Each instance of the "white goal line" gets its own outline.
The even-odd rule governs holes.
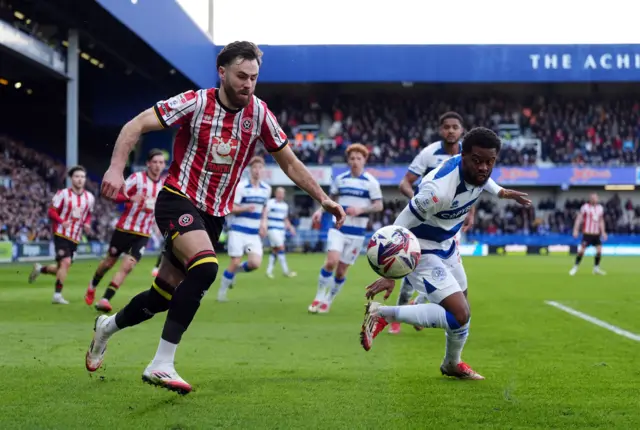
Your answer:
[[[633,333],[589,315],[554,301],[545,301],[545,303],[579,318],[624,337],[636,341],[640,342],[640,335]]]

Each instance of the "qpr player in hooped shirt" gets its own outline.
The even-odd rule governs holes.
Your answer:
[[[379,182],[371,175],[364,170],[369,153],[366,147],[361,144],[352,144],[346,149],[347,158],[350,170],[336,177],[332,183],[330,195],[338,197],[338,203],[342,205],[348,215],[344,225],[341,229],[333,228],[329,230],[327,240],[327,256],[324,264],[320,271],[316,296],[307,310],[311,313],[328,313],[333,301],[344,285],[348,268],[354,264],[362,249],[365,237],[365,232],[369,218],[369,214],[383,211],[382,195]],[[322,214],[322,210],[314,212],[313,219],[314,223],[319,223]]]
[[[463,138],[463,154],[451,158],[425,177],[421,183],[418,194],[411,199],[408,205],[397,218],[394,224],[404,226],[413,232],[421,243],[422,256],[415,270],[403,280],[428,297],[430,303],[405,306],[384,306],[376,302],[369,302],[361,332],[361,342],[365,350],[369,350],[375,337],[391,322],[403,322],[427,328],[443,328],[446,332],[446,342],[445,357],[440,368],[442,374],[463,379],[485,379],[460,359],[468,335],[470,312],[466,296],[467,279],[454,239],[472,206],[484,190],[503,198],[512,199],[525,206],[531,203],[523,193],[501,188],[494,183],[490,188],[486,188],[501,145],[499,137],[487,128],[474,128]],[[395,281],[382,278],[367,287],[367,297],[372,298],[381,291],[386,291],[385,299],[389,296],[395,286]]]

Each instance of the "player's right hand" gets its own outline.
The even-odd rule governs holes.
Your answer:
[[[393,291],[395,287],[395,280],[384,278],[380,278],[365,288],[366,290],[365,297],[368,299],[372,299],[379,293],[385,290],[384,300],[388,299]]]
[[[132,203],[138,203],[143,201],[144,199],[145,201],[145,196],[144,196],[140,194],[135,194],[137,195],[130,196],[129,199]]]
[[[578,238],[579,235],[577,231],[576,233],[574,230],[573,235],[573,237],[576,238]]]
[[[342,226],[346,218],[345,212],[341,205],[330,199],[326,199],[321,202],[322,207],[325,211],[330,213],[335,216],[336,220],[335,224],[335,228],[338,229]]]
[[[125,189],[125,182],[123,172],[113,168],[114,167],[109,167],[103,178],[101,186],[101,191],[102,195],[114,201],[117,197],[119,192],[122,191],[126,196]]]
[[[62,225],[62,227],[66,229],[70,227],[71,225],[72,224],[68,221],[64,221],[61,225]]]
[[[312,216],[312,222],[313,224],[317,224],[320,223],[322,216],[322,210],[317,210],[319,211],[314,212]]]

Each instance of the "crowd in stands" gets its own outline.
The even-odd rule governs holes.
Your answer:
[[[463,115],[466,129],[478,126],[488,127],[497,132],[505,140],[505,148],[500,158],[501,165],[533,165],[540,161],[554,164],[631,165],[640,161],[640,101],[633,100],[597,101],[593,99],[548,99],[538,95],[527,103],[495,98],[436,100],[432,97],[406,97],[385,95],[383,103],[380,96],[346,96],[293,103],[280,102],[274,109],[281,123],[294,143],[299,156],[307,163],[318,164],[344,162],[344,147],[352,142],[364,143],[371,151],[370,164],[408,164],[420,148],[440,139],[438,135],[438,116],[446,111],[453,110]]]
[[[46,155],[40,153],[6,137],[0,136],[0,240],[11,240],[24,242],[38,240],[50,240],[52,236],[50,222],[47,216],[47,211],[51,203],[53,196],[58,189],[65,187],[66,169],[63,164]],[[88,178],[86,188],[96,196],[96,204],[92,219],[92,229],[94,234],[90,239],[107,240],[111,230],[112,221],[115,215],[115,205],[99,197],[98,184]]]

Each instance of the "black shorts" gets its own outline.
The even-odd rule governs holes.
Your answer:
[[[54,242],[55,256],[56,262],[60,262],[63,258],[71,258],[72,262],[74,259],[78,244],[75,242],[63,237],[54,234]]]
[[[601,237],[600,235],[588,234],[583,234],[582,241],[581,241],[583,248],[586,248],[590,246],[599,246],[602,244]]]
[[[217,217],[200,210],[185,196],[181,192],[165,185],[158,195],[156,200],[155,213],[156,222],[165,239],[165,244],[164,255],[170,259],[174,265],[179,264],[178,267],[183,268],[181,263],[173,256],[172,249],[172,241],[178,236],[191,231],[200,230],[204,230],[208,235],[213,246],[217,245],[224,223],[224,217]]]
[[[139,262],[145,250],[149,238],[138,234],[115,230],[111,239],[108,252],[111,257],[118,257],[124,253],[129,255]]]

